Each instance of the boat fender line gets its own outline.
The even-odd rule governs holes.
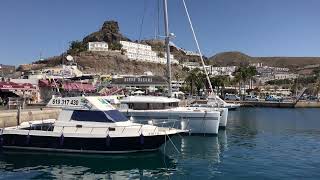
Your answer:
[[[30,137],[31,139],[29,132],[28,135],[26,137],[25,145],[29,145],[30,141]]]
[[[140,135],[140,144],[143,145],[144,143],[144,137],[142,133]]]
[[[111,139],[109,135],[109,133],[106,137],[106,146],[109,147],[110,145]]]
[[[63,133],[62,133],[59,139],[59,142],[60,146],[63,146],[64,142],[64,137]]]
[[[205,114],[202,121],[204,121],[202,123],[203,133],[204,131],[203,135],[205,136],[205,129],[206,131],[205,121],[207,116],[207,112],[205,109]]]
[[[3,129],[0,129],[1,133],[0,134],[0,148],[2,148],[4,139],[3,138]]]
[[[172,141],[169,135],[167,133],[166,135],[173,146],[176,151],[180,154],[180,152]]]

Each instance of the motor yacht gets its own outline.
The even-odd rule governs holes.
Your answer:
[[[63,108],[57,119],[51,119],[28,122],[24,122],[17,126],[4,128],[0,132],[0,146],[5,149],[41,150],[44,151],[65,152],[86,153],[125,153],[143,151],[155,151],[172,136],[187,131],[178,130],[173,128],[161,127],[151,125],[139,124],[131,122],[121,113],[104,99],[104,98],[97,96],[93,97],[80,97],[52,98],[47,106],[52,107],[56,107]]]
[[[134,122],[147,123],[159,126],[165,126],[167,122],[171,126],[172,124],[177,128],[188,131],[192,134],[217,134],[218,132],[221,115],[221,111],[208,110],[190,107],[179,107],[180,100],[175,98],[171,98],[160,96],[128,96],[120,100],[120,107],[119,111],[121,112],[131,120]]]

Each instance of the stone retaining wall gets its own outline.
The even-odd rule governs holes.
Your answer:
[[[23,110],[22,109],[20,118],[20,123],[22,122],[38,120],[47,119],[57,119],[61,109],[51,109],[46,108],[42,109],[37,109]],[[17,110],[2,110],[4,111],[0,111],[0,128],[5,127],[16,126],[18,121],[18,115]]]

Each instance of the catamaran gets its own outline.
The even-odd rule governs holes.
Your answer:
[[[147,123],[160,126],[170,126],[175,125],[176,128],[188,131],[192,134],[217,134],[219,127],[219,123],[221,119],[222,112],[215,110],[210,110],[200,109],[192,107],[179,107],[179,99],[159,96],[129,96],[120,100],[120,107],[119,111],[121,112],[131,120],[138,123]]]

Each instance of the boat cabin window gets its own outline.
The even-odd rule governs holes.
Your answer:
[[[175,107],[178,107],[178,102],[174,102],[172,103],[128,103],[128,107],[131,109],[136,110],[150,110],[163,109],[167,109]]]
[[[127,119],[122,113],[117,110],[101,111],[97,111],[79,110],[74,110],[74,111],[71,117],[71,120],[80,121],[99,122],[105,122],[112,123],[116,122],[127,121]]]

